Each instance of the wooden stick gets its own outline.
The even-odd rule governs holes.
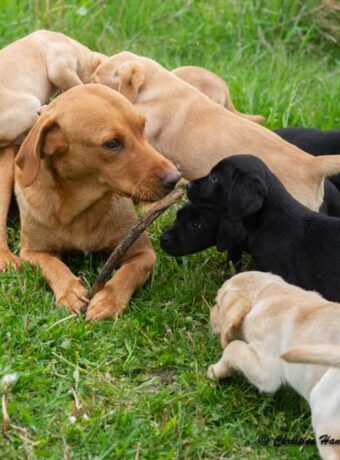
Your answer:
[[[9,417],[7,408],[8,404],[8,391],[6,390],[2,396],[2,410],[3,418],[2,429],[2,433],[4,438],[8,438],[8,432],[10,425],[10,417]]]
[[[149,212],[132,227],[111,254],[95,281],[91,289],[90,298],[92,298],[97,292],[101,290],[107,281],[111,278],[113,270],[115,270],[119,264],[121,258],[135,241],[150,225],[156,219],[167,209],[175,203],[183,194],[183,190],[178,188],[174,190],[153,206]]]

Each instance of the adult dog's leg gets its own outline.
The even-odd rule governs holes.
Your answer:
[[[155,253],[147,236],[144,234],[135,241],[135,242],[126,253],[122,259],[120,268],[115,273],[111,279],[106,283],[103,289],[94,296],[89,305],[86,315],[86,320],[100,320],[114,316],[117,317],[125,308],[134,292],[147,280],[151,273],[156,259]],[[136,221],[137,217],[131,200],[123,199],[116,211],[119,216],[120,227],[116,231],[112,241],[112,249],[114,249],[130,228]]]
[[[94,296],[89,305],[86,315],[86,320],[100,320],[114,316],[116,317],[124,310],[133,294],[148,278],[152,272],[156,257],[149,240],[146,235],[142,235],[131,247],[122,261],[121,267],[117,270],[113,277],[106,283],[103,289]]]
[[[13,193],[14,181],[14,169],[15,155],[18,147],[12,146],[0,149],[0,272],[5,270],[10,264],[16,268],[20,268],[20,259],[11,253],[8,246],[7,237],[7,219],[10,202]]]
[[[281,384],[280,359],[274,360],[259,353],[257,349],[243,341],[235,340],[228,345],[224,350],[222,357],[217,363],[209,367],[207,375],[210,379],[217,380],[227,377],[234,371],[241,371],[248,379],[255,386],[261,391],[268,392],[273,392],[277,390]]]
[[[134,292],[147,280],[151,273],[156,259],[155,253],[147,236],[143,234],[134,243],[122,258],[120,268],[116,271],[111,279],[105,284],[104,288],[95,295],[89,304],[86,315],[86,320],[100,320],[111,317],[117,317],[125,308]],[[132,201],[128,199],[124,198],[116,202],[117,208],[112,210],[112,218],[113,224],[119,221],[119,227],[115,229],[111,242],[111,249],[113,250],[126,234],[137,219],[137,216]],[[112,233],[112,227],[108,230]]]
[[[54,255],[42,252],[22,249],[21,254],[22,259],[29,261],[33,265],[41,268],[43,276],[51,288],[55,295],[57,304],[60,306],[65,306],[70,312],[79,314],[84,308],[88,301],[86,288],[82,285],[80,281],[70,270],[65,264]]]

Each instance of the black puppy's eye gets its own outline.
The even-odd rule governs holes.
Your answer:
[[[217,175],[213,173],[212,175],[211,173],[209,177],[210,181],[210,182],[215,183],[219,182],[218,181]]]
[[[190,221],[190,227],[195,230],[199,229],[200,227],[201,229],[201,224],[199,220],[192,220],[194,221]]]
[[[118,139],[111,139],[103,144],[103,147],[106,149],[113,151],[121,150],[123,147],[123,146],[122,142]]]

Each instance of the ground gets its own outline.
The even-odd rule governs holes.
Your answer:
[[[163,228],[170,224],[176,214],[173,208],[150,228],[149,234],[157,251],[158,259],[152,278],[136,295],[120,320],[88,324],[82,318],[74,319],[63,310],[56,309],[53,296],[39,273],[26,266],[22,272],[10,272],[0,275],[0,376],[15,372],[19,378],[9,395],[8,409],[12,424],[7,439],[0,437],[0,457],[7,460],[28,459],[269,459],[312,459],[318,457],[314,446],[273,446],[276,437],[313,439],[308,405],[290,389],[284,388],[274,395],[261,395],[240,375],[218,384],[208,381],[205,375],[207,367],[218,358],[221,352],[218,339],[211,334],[208,321],[209,308],[221,283],[232,274],[226,263],[226,257],[212,249],[193,256],[176,260],[165,255],[159,248],[159,236]],[[187,64],[202,65],[216,72],[228,81],[235,105],[243,111],[266,115],[268,128],[297,125],[324,128],[339,127],[340,115],[339,98],[340,86],[338,46],[339,26],[333,1],[282,0],[172,0],[78,1],[27,0],[20,2],[0,0],[0,47],[40,27],[63,31],[93,48],[109,54],[126,49],[153,57],[169,68]],[[103,256],[69,256],[68,263],[90,286],[104,261]],[[9,229],[10,244],[18,252],[19,232],[17,223],[12,222]],[[79,398],[79,408],[74,407],[75,395]]]

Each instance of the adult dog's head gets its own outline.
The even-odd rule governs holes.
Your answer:
[[[106,86],[95,84],[76,86],[60,95],[43,112],[23,143],[18,153],[16,163],[19,168],[18,182],[25,187],[31,186],[40,174],[47,173],[59,185],[70,183],[84,183],[101,187],[104,193],[112,191],[125,196],[131,196],[137,199],[148,201],[158,200],[173,188],[181,176],[173,164],[151,147],[144,135],[145,120],[124,97]]]
[[[238,222],[261,209],[264,200],[268,192],[266,181],[267,168],[261,160],[251,155],[235,155],[219,162],[211,171],[208,175],[202,178],[195,180],[188,184],[188,197],[196,206],[204,206],[213,208],[222,212],[229,218],[231,222]]]
[[[233,223],[221,215],[221,213],[210,208],[200,208],[195,206],[190,203],[186,203],[177,213],[176,219],[173,225],[162,234],[161,239],[161,248],[170,255],[175,256],[182,256],[192,254],[208,248],[215,245],[219,251],[224,251],[233,247],[244,239],[246,235],[243,225],[238,223]]]

